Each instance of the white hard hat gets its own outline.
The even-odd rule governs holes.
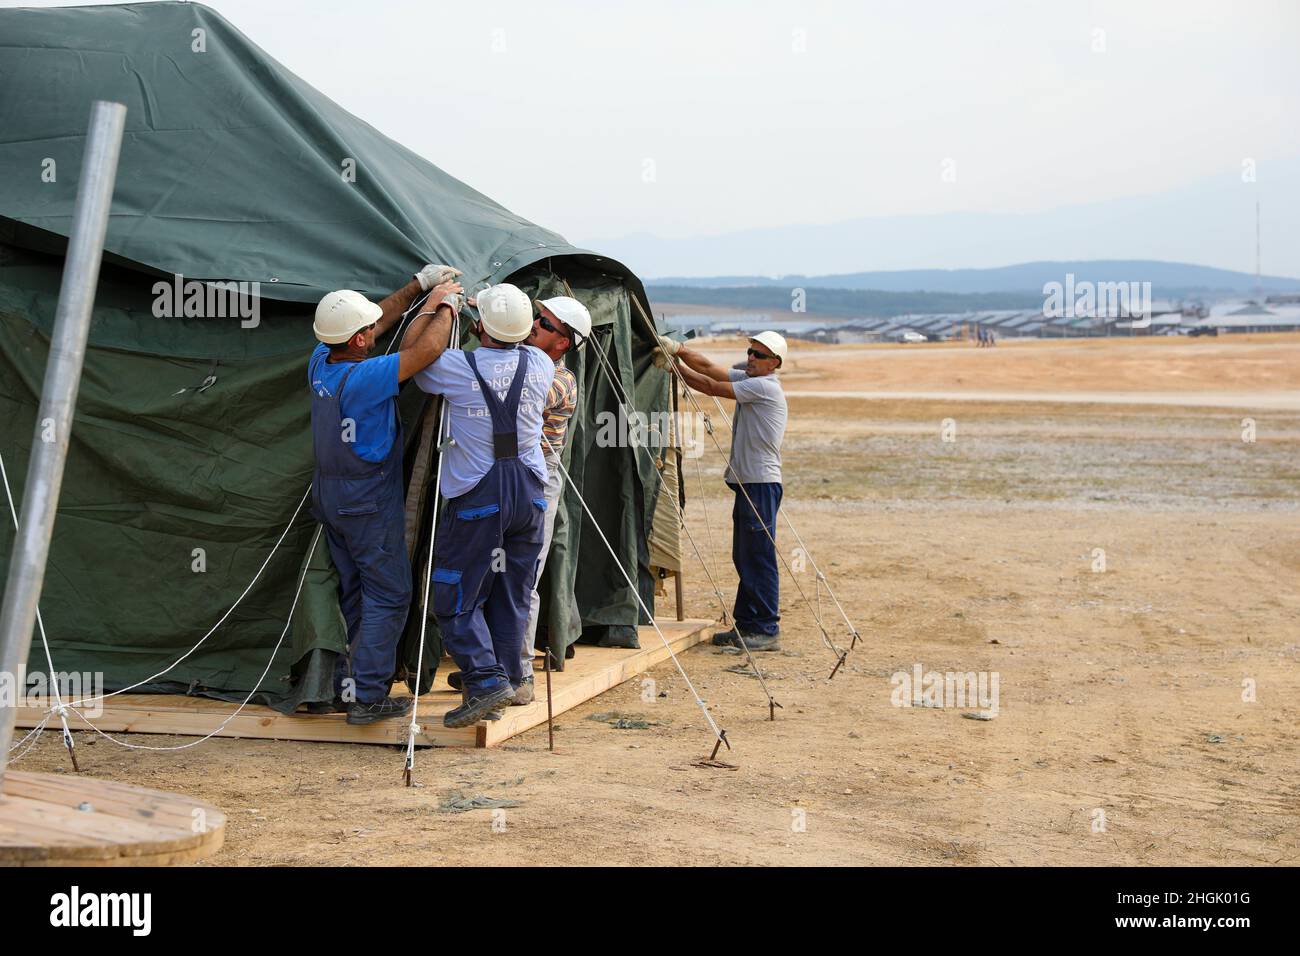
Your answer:
[[[523,341],[531,333],[533,325],[532,307],[528,296],[513,284],[503,283],[486,288],[475,296],[483,327],[491,337],[501,342],[512,343]]]
[[[766,347],[768,351],[780,359],[780,365],[784,366],[787,356],[787,343],[783,336],[773,331],[764,331],[750,338],[750,342],[757,342]]]
[[[550,312],[575,334],[574,346],[579,346],[591,335],[592,323],[590,313],[586,306],[574,298],[567,296],[559,296],[543,300],[534,300],[534,304],[539,308]]]
[[[347,342],[359,331],[377,322],[383,315],[382,309],[359,293],[351,290],[342,290],[329,293],[323,297],[316,309],[313,329],[318,340],[326,344],[339,344]]]

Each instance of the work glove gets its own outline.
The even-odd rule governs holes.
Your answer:
[[[675,356],[681,347],[680,343],[666,336],[660,335],[657,338],[659,348],[669,356]]]
[[[667,370],[671,368],[674,362],[673,358],[660,348],[658,348],[654,351],[653,358],[653,362],[655,366],[661,369]]]
[[[463,293],[457,292],[448,292],[439,300],[439,305],[446,305],[451,309],[453,316],[458,315],[465,305],[465,297]]]
[[[420,271],[414,274],[414,278],[419,282],[422,291],[428,291],[435,286],[448,282],[463,274],[460,270],[450,266],[441,264],[426,264]]]

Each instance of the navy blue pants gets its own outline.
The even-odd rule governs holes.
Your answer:
[[[369,514],[331,515],[324,528],[332,560],[340,576],[340,609],[346,621],[356,700],[367,704],[381,700],[388,694],[395,667],[397,645],[404,626],[411,598],[412,578],[405,542],[403,503],[398,499]],[[347,660],[341,657],[336,672],[336,690],[347,675]]]
[[[783,493],[783,486],[779,483],[747,483],[742,486],[728,482],[735,494],[732,516],[733,524],[732,560],[739,578],[733,614],[736,625],[743,633],[773,635],[779,634],[779,568],[774,544],[777,515]],[[748,496],[749,501],[741,491],[741,486]]]
[[[437,527],[433,579],[433,605],[446,649],[464,676],[464,685],[471,696],[477,696],[506,678],[516,687],[524,680],[522,650],[542,543],[546,502],[544,484],[516,458],[499,460],[473,490],[449,501]]]

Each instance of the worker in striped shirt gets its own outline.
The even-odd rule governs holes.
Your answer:
[[[525,681],[517,690],[512,705],[530,704],[534,697],[532,670],[540,603],[539,586],[551,544],[563,481],[560,464],[569,422],[577,406],[578,384],[575,375],[562,363],[566,353],[580,349],[591,333],[592,323],[588,309],[576,299],[566,296],[534,301],[537,313],[527,344],[543,350],[555,362],[555,375],[543,406],[542,449],[548,474],[545,491],[547,505],[544,520],[544,536],[522,649]]]

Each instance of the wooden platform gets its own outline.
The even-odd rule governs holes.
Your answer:
[[[0,800],[0,866],[138,866],[188,864],[216,853],[223,845],[226,815],[210,804],[161,791],[76,775],[30,773],[8,770]]]
[[[211,733],[236,709],[238,705],[201,697],[125,694],[105,700],[103,713],[92,721],[103,732],[157,733],[201,736]],[[580,645],[574,658],[566,662],[566,671],[551,674],[556,716],[670,658],[667,650],[653,627],[640,627],[640,651]],[[501,721],[484,721],[463,729],[448,729],[442,725],[443,714],[460,704],[461,696],[446,685],[446,660],[432,691],[419,700],[416,743],[428,746],[490,747],[546,721],[545,678],[539,667],[535,672],[536,701],[527,707],[508,707]],[[405,744],[409,720],[389,720],[363,726],[348,725],[343,714],[314,716],[301,713],[285,716],[265,706],[246,706],[218,736],[350,743]],[[676,654],[708,638],[713,621],[694,619],[682,621],[656,619]],[[38,707],[22,707],[18,710],[17,727],[34,727],[44,715]],[[78,730],[79,719],[74,715],[69,718],[71,729]]]

